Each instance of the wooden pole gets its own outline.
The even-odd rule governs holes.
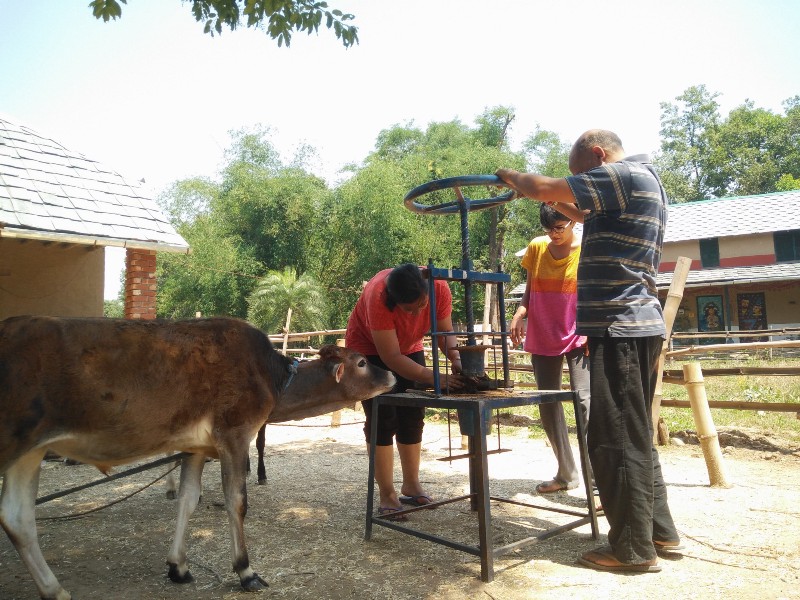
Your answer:
[[[713,400],[709,400],[707,405],[711,408],[734,410],[742,410],[772,412],[782,412],[797,413],[800,420],[800,403],[780,403],[764,402]],[[663,406],[678,408],[691,408],[691,403],[683,400],[669,399],[664,399],[662,405]],[[679,383],[684,384],[682,378]]]
[[[336,428],[341,427],[341,421],[342,409],[333,412],[331,416],[331,427]],[[336,345],[340,347],[345,347],[345,340],[342,338],[336,340]]]
[[[286,322],[283,332],[284,337],[283,338],[283,344],[282,351],[284,355],[286,355],[288,343],[290,326],[292,314],[292,308],[288,308]]]
[[[690,354],[707,353],[715,351],[728,351],[726,352],[753,350],[757,349],[792,348],[800,347],[800,341],[796,340],[785,340],[787,341],[765,342],[735,343],[727,344],[717,344],[698,346],[691,346],[670,351],[668,355],[672,357]]]
[[[675,318],[682,299],[686,280],[691,267],[691,259],[683,256],[678,257],[672,280],[667,295],[664,308],[664,315],[666,335],[658,363],[656,385],[652,405],[652,419],[654,435],[653,444],[667,445],[669,434],[665,427],[660,427],[660,410],[663,392],[662,376],[666,355],[669,345]]]
[[[683,365],[684,378],[698,435],[708,470],[711,487],[731,487],[727,480],[723,460],[720,449],[718,437],[711,415],[706,394],[701,366],[697,361]]]

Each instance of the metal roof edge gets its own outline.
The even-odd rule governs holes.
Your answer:
[[[699,200],[695,200],[679,202],[670,202],[669,209],[680,207],[697,206],[695,205],[714,203],[723,201],[740,200],[745,200],[757,198],[771,197],[792,194],[796,194],[800,193],[800,190],[784,190],[786,191],[767,192],[760,194],[756,194],[737,196],[724,196],[716,198],[706,198]]]
[[[764,277],[760,278],[734,279],[723,279],[709,280],[689,283],[685,283],[684,288],[694,288],[715,286],[724,285],[745,285],[759,283],[763,283],[783,281],[798,281],[798,277]],[[656,283],[659,290],[668,289],[671,283],[672,277],[669,281]]]
[[[190,254],[191,250],[190,246],[186,246],[161,242],[153,242],[107,237],[100,237],[75,234],[67,234],[55,232],[46,232],[14,228],[6,226],[0,228],[0,238],[29,239],[34,240],[95,246],[104,246],[158,251]]]

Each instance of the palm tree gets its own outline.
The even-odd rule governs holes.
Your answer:
[[[253,292],[247,297],[248,311],[248,320],[256,326],[269,333],[280,333],[285,325],[287,310],[292,309],[291,329],[295,331],[315,331],[324,329],[326,324],[327,304],[323,288],[310,274],[306,273],[298,277],[294,269],[288,267],[281,271],[271,271],[265,276],[259,279]]]

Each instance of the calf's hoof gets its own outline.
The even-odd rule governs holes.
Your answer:
[[[170,500],[172,500],[176,499],[176,493],[174,490],[170,490],[166,492],[166,498]]]
[[[263,579],[256,573],[253,573],[251,576],[241,580],[241,585],[244,590],[248,592],[256,592],[264,590],[268,588],[268,583]]]
[[[267,484],[267,480],[265,476],[264,478],[259,478],[258,481],[258,485],[265,485]]]
[[[177,565],[172,563],[167,563],[169,567],[168,576],[171,581],[175,583],[181,584],[185,584],[193,582],[194,578],[188,569],[184,574],[181,574],[179,570]]]

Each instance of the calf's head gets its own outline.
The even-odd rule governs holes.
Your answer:
[[[394,375],[390,372],[371,364],[364,355],[349,349],[332,345],[327,345],[320,348],[319,359],[300,363],[297,367],[297,373],[279,395],[274,408],[268,418],[268,422],[276,422],[300,419],[332,412],[389,391],[393,388],[396,382]]]

